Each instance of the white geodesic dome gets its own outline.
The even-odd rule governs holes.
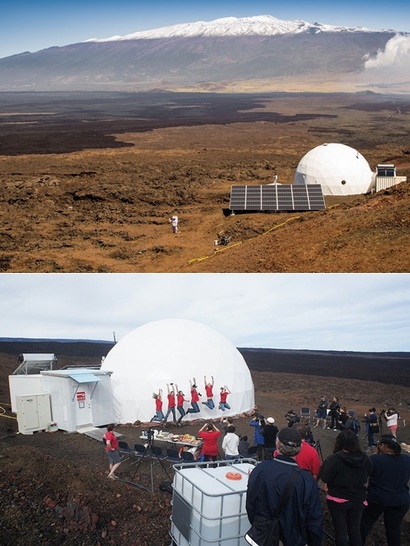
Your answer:
[[[206,401],[204,386],[204,375],[208,380],[214,376],[214,400],[216,408],[212,411],[200,402],[201,413],[187,415],[184,420],[234,415],[248,411],[254,407],[254,389],[252,379],[246,363],[241,354],[229,340],[209,327],[195,321],[180,319],[166,319],[149,323],[134,330],[121,339],[108,353],[101,366],[101,370],[112,371],[111,382],[114,404],[115,421],[122,424],[136,421],[149,422],[155,413],[155,402],[152,396],[153,392],[163,391],[163,410],[165,415],[167,408],[167,384],[174,383],[184,392],[186,399],[190,400],[190,380],[196,379],[198,390],[202,395],[201,401]],[[232,409],[224,412],[218,409],[220,387],[226,385],[231,392],[227,400]],[[185,410],[191,405],[185,402]],[[168,419],[172,421],[172,413]]]
[[[295,185],[306,184],[321,184],[323,195],[347,195],[364,194],[370,191],[373,184],[374,175],[366,159],[356,150],[346,145],[335,143],[329,143],[318,146],[307,153],[301,160],[298,165],[295,173],[294,182]]]

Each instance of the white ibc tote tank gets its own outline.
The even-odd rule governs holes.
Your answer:
[[[146,324],[132,331],[116,344],[107,355],[100,369],[112,371],[111,381],[114,403],[114,413],[116,422],[124,424],[137,421],[149,422],[155,413],[155,403],[152,394],[162,388],[163,393],[163,413],[167,412],[167,384],[177,384],[179,389],[183,391],[186,399],[190,400],[190,383],[195,377],[198,388],[198,392],[202,394],[199,405],[201,409],[200,413],[186,415],[185,420],[202,418],[206,419],[239,414],[251,410],[254,406],[254,388],[249,369],[242,355],[228,339],[209,327],[195,321],[180,319],[165,319]],[[212,375],[214,379],[214,395],[215,409],[211,410],[200,402],[205,402],[204,375],[209,382]],[[231,390],[227,400],[232,409],[224,412],[218,409],[220,387],[226,386]],[[190,403],[184,403],[184,410],[188,409]]]

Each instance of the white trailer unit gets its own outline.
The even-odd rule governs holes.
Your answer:
[[[52,419],[57,425],[59,429],[69,432],[75,432],[80,428],[88,426],[98,427],[106,425],[114,421],[111,385],[111,372],[85,368],[74,368],[70,369],[41,371],[38,375],[27,376],[15,375],[9,376],[10,391],[13,412],[18,410],[15,405],[13,408],[13,402],[16,397],[16,392],[19,396],[26,395],[30,396],[34,393],[49,394],[51,401]]]
[[[257,462],[246,459],[235,463],[224,461],[219,461],[215,463],[205,463],[182,465],[174,465],[175,471],[173,486],[173,509],[171,519],[171,534],[174,544],[181,546],[203,546],[207,545],[230,546],[246,546],[244,536],[250,525],[246,510],[246,496],[248,476]]]

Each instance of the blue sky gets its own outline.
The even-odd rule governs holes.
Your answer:
[[[123,35],[164,26],[201,20],[208,21],[226,16],[244,17],[267,14],[285,20],[302,19],[306,21],[348,26],[364,26],[375,29],[390,28],[400,31],[410,31],[410,2],[401,0],[380,1],[376,0],[333,2],[317,0],[260,1],[222,0],[217,2],[184,0],[41,0],[37,2],[30,0],[10,0],[2,4],[0,15],[0,58],[27,51],[35,51],[56,45],[60,46],[80,42],[92,38],[105,38],[116,35]]]
[[[410,274],[117,274],[4,274],[0,274],[0,337],[18,337],[113,340],[113,331],[118,340],[134,329],[152,321],[171,318],[180,318],[199,321],[224,335],[237,347],[264,347],[294,349],[371,351],[410,351]]]

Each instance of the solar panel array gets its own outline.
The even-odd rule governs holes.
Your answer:
[[[231,187],[230,202],[230,210],[237,211],[314,211],[326,209],[321,186],[318,184],[296,185],[287,185],[273,184],[271,185],[236,185]]]

